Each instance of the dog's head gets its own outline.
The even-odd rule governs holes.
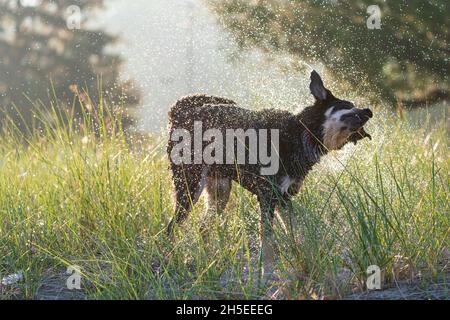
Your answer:
[[[325,148],[329,150],[337,150],[343,147],[346,143],[350,142],[357,143],[358,141],[367,137],[371,140],[371,136],[364,130],[364,126],[373,115],[371,109],[361,109],[356,107],[353,103],[343,100],[337,98],[325,87],[321,78],[317,72],[313,71],[311,74],[310,90],[316,101],[314,105],[305,109],[302,115],[302,120],[314,136],[319,139]]]

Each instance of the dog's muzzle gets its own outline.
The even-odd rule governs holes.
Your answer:
[[[352,114],[348,115],[348,118],[346,119],[346,123],[350,129],[350,130],[355,131],[357,131],[365,125],[369,119],[373,117],[373,112],[369,109],[356,109]]]
[[[360,109],[355,112],[355,117],[352,118],[350,127],[354,132],[350,135],[349,140],[355,144],[357,143],[357,141],[361,140],[367,137],[371,140],[372,139],[371,135],[366,132],[363,126],[367,123],[369,119],[373,117],[373,112],[369,109]]]

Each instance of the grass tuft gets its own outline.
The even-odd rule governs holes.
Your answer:
[[[97,104],[98,114],[91,107],[85,109],[81,121],[71,117],[72,112],[55,105],[49,114],[36,113],[35,125],[24,130],[8,118],[3,122],[0,145],[0,274],[4,276],[23,271],[24,281],[13,285],[0,285],[0,298],[50,299],[63,298],[106,299],[196,299],[261,298],[298,299],[344,298],[353,293],[365,291],[366,267],[375,264],[382,269],[384,287],[391,287],[400,281],[412,282],[422,288],[448,278],[449,187],[448,136],[445,120],[419,126],[412,121],[399,119],[394,115],[382,114],[368,127],[374,140],[347,147],[343,152],[329,155],[307,178],[294,204],[297,223],[287,231],[277,225],[275,229],[279,256],[276,275],[260,291],[257,287],[257,228],[258,212],[256,200],[240,188],[235,187],[224,218],[216,218],[211,225],[210,241],[204,243],[198,227],[203,217],[202,200],[177,235],[175,243],[168,242],[162,231],[173,214],[172,190],[163,137],[150,137],[124,132],[119,114],[102,101]],[[79,265],[82,271],[82,289],[76,292],[67,290],[65,272],[68,265]]]

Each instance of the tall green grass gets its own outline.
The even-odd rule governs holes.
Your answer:
[[[178,230],[175,241],[170,242],[162,231],[173,214],[172,187],[165,150],[165,137],[148,137],[124,133],[120,125],[120,116],[100,102],[98,114],[85,110],[82,121],[77,121],[56,105],[49,116],[38,112],[36,126],[26,129],[17,127],[12,119],[3,121],[0,139],[0,274],[4,276],[23,271],[23,282],[0,286],[0,298],[166,299],[181,298],[275,298],[286,299],[343,298],[356,290],[364,290],[367,266],[376,264],[383,270],[383,286],[388,287],[399,281],[418,281],[425,289],[429,283],[440,281],[448,274],[449,188],[448,134],[445,119],[420,126],[380,110],[368,128],[374,139],[329,155],[310,173],[294,203],[296,224],[286,230],[277,223],[275,229],[278,254],[276,273],[263,288],[256,287],[258,247],[257,234],[258,208],[256,200],[241,188],[235,187],[224,217],[217,217],[210,225],[209,241],[205,242],[200,235],[199,227],[204,218],[203,201],[199,203],[186,223]],[[82,291],[70,291],[65,288],[66,267],[77,264],[82,270]]]

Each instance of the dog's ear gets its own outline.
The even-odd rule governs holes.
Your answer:
[[[331,93],[330,91],[325,88],[322,80],[319,74],[314,70],[311,73],[310,80],[311,78],[310,89],[311,93],[315,98],[316,100],[320,100],[322,101],[327,99]]]

